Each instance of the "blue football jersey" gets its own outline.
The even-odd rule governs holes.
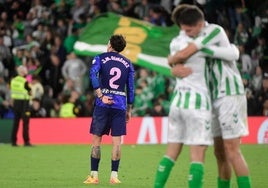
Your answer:
[[[134,100],[134,69],[132,64],[130,60],[118,53],[114,52],[106,52],[94,57],[90,71],[90,80],[94,90],[100,88],[103,94],[110,97],[114,100],[114,104],[111,105],[103,104],[100,99],[96,98],[95,105],[111,108],[126,110],[126,104],[133,104]]]

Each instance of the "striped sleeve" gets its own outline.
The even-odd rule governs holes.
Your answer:
[[[201,49],[204,55],[209,57],[222,59],[228,61],[233,61],[238,60],[239,56],[239,51],[237,47],[235,45],[231,44],[231,45],[226,47],[212,46],[205,47]]]
[[[221,33],[221,29],[217,27],[215,27],[210,33],[206,35],[202,35],[198,37],[194,40],[194,44],[196,45],[198,49],[200,49],[207,45],[210,41]]]

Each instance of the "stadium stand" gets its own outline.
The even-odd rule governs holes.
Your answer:
[[[147,21],[162,27],[168,27],[173,24],[170,19],[170,14],[176,5],[185,3],[198,5],[204,12],[208,22],[216,23],[224,27],[229,36],[231,42],[238,46],[241,54],[238,63],[247,93],[248,103],[248,116],[267,116],[268,92],[268,1],[258,0],[238,0],[160,0],[156,1],[150,0],[66,0],[62,1],[44,0],[34,0],[30,1],[20,0],[0,1],[0,118],[12,118],[12,111],[9,85],[11,78],[15,76],[17,66],[24,65],[28,68],[29,72],[27,79],[31,82],[37,78],[43,89],[38,95],[41,105],[46,111],[46,117],[58,117],[58,111],[64,99],[75,89],[80,94],[76,102],[85,111],[79,115],[82,117],[91,116],[92,112],[94,96],[88,80],[88,75],[84,74],[79,79],[79,83],[68,76],[64,63],[73,52],[73,45],[78,39],[80,32],[92,19],[100,14],[108,11]],[[166,116],[168,112],[169,101],[174,83],[174,79],[154,72],[144,68],[135,66],[136,72],[136,85],[138,96],[134,108],[133,116]],[[77,62],[82,63],[89,69],[91,57],[75,57]]]

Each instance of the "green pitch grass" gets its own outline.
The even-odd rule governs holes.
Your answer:
[[[12,147],[6,144],[0,144],[0,188],[78,188],[93,187],[106,188],[110,187],[129,188],[152,188],[156,169],[159,161],[163,155],[166,148],[166,145],[124,145],[122,148],[122,156],[119,174],[122,184],[118,185],[109,185],[110,167],[110,157],[111,145],[106,145],[102,147],[102,159],[100,164],[99,175],[100,185],[85,185],[82,183],[88,174],[89,168],[89,162],[90,146],[84,145],[40,145],[33,147]],[[242,145],[242,151],[248,163],[251,172],[252,188],[261,188],[268,187],[268,181],[267,177],[268,167],[268,145]],[[166,188],[172,188],[176,187],[187,188],[187,180],[189,161],[189,150],[186,146],[179,159],[176,163],[166,186]],[[215,188],[217,175],[215,159],[214,159],[212,147],[210,147],[207,152],[205,168],[205,175],[204,188]],[[237,188],[235,176],[231,181],[232,188]]]

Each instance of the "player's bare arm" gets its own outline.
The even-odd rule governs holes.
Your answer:
[[[128,123],[131,117],[132,106],[133,105],[129,104],[127,106],[126,119],[127,124]]]
[[[169,65],[181,63],[185,62],[186,58],[187,59],[192,55],[198,51],[198,50],[197,46],[193,43],[189,43],[189,45],[185,48],[184,49],[179,51],[173,55],[168,57],[168,59]]]
[[[171,67],[171,74],[176,77],[183,78],[188,76],[192,73],[192,69],[186,66],[183,65],[185,64],[175,64],[175,65]]]

